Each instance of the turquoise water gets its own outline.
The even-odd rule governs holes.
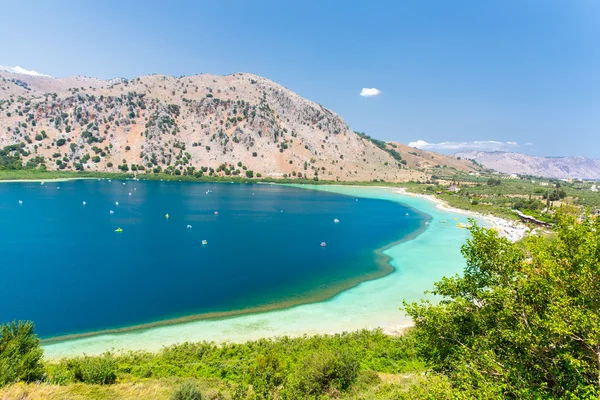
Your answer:
[[[380,327],[386,329],[411,322],[399,308],[403,300],[416,301],[426,296],[422,293],[432,288],[432,284],[442,277],[461,273],[465,264],[459,249],[470,234],[464,229],[459,229],[455,223],[467,221],[464,215],[438,208],[434,203],[426,199],[397,193],[391,189],[352,187],[328,187],[318,186],[311,189],[338,193],[362,199],[370,198],[397,202],[431,216],[431,221],[423,232],[410,240],[397,243],[383,252],[392,259],[390,263],[395,267],[394,272],[382,278],[364,282],[327,300],[280,310],[250,314],[221,319],[201,320],[167,326],[58,342],[44,345],[45,356],[50,359],[83,354],[98,354],[111,349],[150,350],[154,351],[175,343],[189,341],[241,342],[274,336],[334,333],[359,329]],[[447,219],[447,224],[438,222]]]
[[[3,228],[0,237],[2,255],[0,289],[0,320],[29,319],[36,323],[37,331],[44,338],[125,328],[202,314],[223,315],[237,311],[266,309],[324,299],[363,280],[389,273],[374,250],[413,235],[425,226],[428,216],[397,202],[355,195],[269,185],[82,180],[56,183],[7,183],[0,185],[0,220]]]

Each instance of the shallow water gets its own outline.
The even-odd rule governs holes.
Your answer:
[[[0,247],[2,251],[0,320],[29,319],[35,321],[37,331],[43,338],[157,324],[175,318],[185,319],[200,314],[225,315],[250,309],[258,310],[324,299],[363,280],[383,276],[390,271],[373,250],[412,235],[423,227],[428,217],[396,202],[338,193],[272,185],[226,184],[86,180],[56,183],[8,183],[0,186],[0,220],[4,229],[0,235]]]
[[[326,301],[298,306],[286,309],[222,319],[197,321],[150,329],[59,342],[45,345],[45,356],[51,358],[81,354],[98,354],[108,349],[136,349],[157,350],[166,345],[187,341],[241,342],[266,337],[323,333],[335,333],[365,328],[386,327],[408,322],[408,318],[399,309],[403,300],[416,301],[424,297],[423,292],[432,288],[432,283],[443,277],[461,272],[465,265],[459,249],[468,237],[468,231],[456,227],[456,222],[466,222],[466,216],[437,208],[434,203],[425,199],[396,193],[391,189],[316,186],[311,189],[339,193],[358,198],[363,202],[366,198],[390,200],[427,214],[432,218],[425,231],[413,239],[396,244],[383,252],[392,258],[390,262],[395,268],[394,272],[382,278],[362,283]],[[439,223],[444,219],[448,223]]]

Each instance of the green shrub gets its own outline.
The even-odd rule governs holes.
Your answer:
[[[41,379],[43,375],[43,365],[41,362],[43,351],[40,346],[39,338],[34,334],[34,324],[30,321],[13,321],[13,322],[0,325],[0,387],[14,382],[21,381],[29,382]]]
[[[200,391],[198,387],[193,383],[188,381],[180,385],[170,396],[170,400],[202,400],[202,396]]]
[[[109,353],[102,354],[104,355],[94,357],[86,356],[70,359],[62,362],[60,366],[56,369],[52,375],[52,380],[62,380],[66,381],[71,380],[84,383],[106,385],[116,383],[116,376],[117,366],[115,358]]]
[[[359,363],[356,357],[348,352],[343,350],[332,351],[326,350],[312,353],[303,359],[297,366],[292,374],[288,379],[288,385],[287,389],[288,395],[292,398],[318,398],[322,393],[333,391],[343,391],[356,381],[359,368]]]

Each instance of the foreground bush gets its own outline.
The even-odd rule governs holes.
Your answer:
[[[600,219],[589,218],[578,222],[574,216],[561,215],[557,226],[555,238],[529,237],[522,247],[499,237],[496,232],[475,226],[471,229],[472,237],[461,250],[468,263],[463,276],[444,279],[436,284],[434,293],[444,297],[439,304],[424,302],[404,305],[416,324],[416,334],[419,352],[435,370],[446,375],[454,387],[466,392],[483,394],[489,398],[598,398],[600,394]]]
[[[355,381],[357,377],[359,368],[358,358],[347,351],[327,351],[325,352],[316,352],[305,357],[296,367],[293,374],[289,377],[286,390],[290,399],[301,398],[317,398],[326,393],[335,393],[344,391],[350,387]]]
[[[29,382],[41,379],[44,372],[43,364],[41,362],[43,351],[40,346],[39,338],[35,335],[33,322],[27,321],[20,321],[0,325],[0,387],[11,383],[20,381]]]
[[[94,357],[88,356],[73,358],[64,360],[57,366],[51,369],[50,382],[58,384],[67,384],[73,382],[79,382],[91,384],[107,385],[115,383],[117,378],[116,372],[117,370],[117,361],[111,353],[106,353],[102,355]]]
[[[194,384],[191,382],[185,382],[178,387],[172,394],[169,400],[202,400],[201,390]]]

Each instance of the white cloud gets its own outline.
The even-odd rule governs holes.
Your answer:
[[[19,66],[12,67],[4,66],[0,65],[0,70],[10,72],[12,73],[25,75],[40,76],[49,77],[49,75],[39,73],[39,72],[32,70],[27,70]]]
[[[362,88],[362,89],[360,93],[361,96],[367,96],[365,97],[376,96],[378,95],[382,92],[378,89],[374,88]]]
[[[533,146],[533,143],[529,142],[525,143],[525,146]]]
[[[456,151],[469,150],[492,151],[509,150],[519,146],[518,142],[509,141],[505,142],[489,140],[491,141],[479,141],[457,142],[451,142],[429,143],[423,140],[418,140],[409,143],[408,146],[424,150],[443,151]]]

